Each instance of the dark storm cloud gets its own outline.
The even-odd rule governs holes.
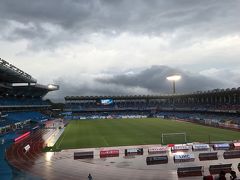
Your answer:
[[[64,96],[97,96],[102,95],[100,96],[122,95],[151,94],[153,94],[147,90],[143,88],[136,87],[132,87],[130,88],[123,85],[117,84],[119,85],[113,84],[106,84],[90,78],[86,79],[86,77],[84,82],[78,81],[80,82],[77,82],[73,79],[60,78],[56,79],[54,83],[59,85],[60,86],[60,90],[48,94],[46,97],[56,101],[63,101]]]
[[[184,32],[184,38],[185,40],[191,36],[204,36],[207,34],[210,36],[233,33],[238,33],[240,26],[240,22],[238,18],[240,15],[239,10],[240,2],[235,0],[203,0],[199,1],[185,0],[168,0],[164,1],[156,0],[102,0],[45,0],[38,1],[26,0],[2,0],[0,3],[0,20],[6,22],[2,25],[10,26],[9,22],[16,22],[28,26],[23,28],[17,26],[11,30],[7,37],[9,38],[14,35],[12,38],[23,38],[31,40],[38,38],[47,43],[68,40],[72,40],[77,37],[86,36],[95,32],[113,35],[124,32],[161,36],[163,34],[175,32]],[[53,33],[47,28],[48,25],[57,27],[63,30],[59,32]]]
[[[215,88],[222,87],[223,85],[220,81],[203,76],[204,75],[195,74],[179,70],[180,69],[171,68],[167,66],[152,66],[152,67],[144,70],[136,74],[130,75],[117,75],[110,78],[101,79],[103,78],[96,79],[100,82],[104,84],[112,84],[121,85],[127,87],[139,87],[144,88],[148,90],[153,93],[165,93],[169,92],[169,91],[171,87],[171,83],[166,80],[166,77],[169,76],[176,74],[180,74],[183,78],[176,84],[177,86],[178,92],[191,92],[201,90],[207,90]]]
[[[186,72],[179,69],[173,68],[166,66],[153,66],[137,73],[129,73],[121,75],[113,75],[109,78],[96,78],[90,79],[83,78],[84,80],[77,82],[72,79],[65,80],[67,78],[58,79],[54,82],[60,86],[60,90],[49,96],[54,99],[60,99],[66,96],[84,96],[107,95],[133,95],[140,94],[138,95],[171,93],[172,89],[172,85],[171,82],[167,81],[165,77],[176,74],[180,74],[183,78],[178,82],[176,83],[177,93],[189,93],[204,90],[211,90],[217,88],[221,88],[225,87],[221,81],[204,76],[197,73],[195,74]]]

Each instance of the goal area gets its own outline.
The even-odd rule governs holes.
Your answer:
[[[180,133],[162,133],[162,135],[161,140],[162,144],[182,144],[187,143],[187,137],[186,132],[182,132]]]

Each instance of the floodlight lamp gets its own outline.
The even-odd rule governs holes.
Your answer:
[[[48,85],[48,89],[52,90],[56,90],[60,88],[59,87],[58,85],[50,84]]]
[[[171,75],[173,76],[168,76],[166,79],[170,81],[177,81],[181,79],[181,76],[179,75]]]

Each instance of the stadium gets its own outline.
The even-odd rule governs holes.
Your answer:
[[[64,105],[62,109],[56,109],[56,104],[48,100],[44,100],[44,96],[48,93],[59,89],[59,85],[41,85],[30,75],[4,60],[0,58],[0,111],[1,155],[1,179],[87,179],[90,173],[94,179],[176,179],[199,179],[216,176],[222,171],[229,173],[233,170],[239,175],[240,167],[239,163],[240,153],[240,136],[239,132],[240,126],[240,88],[222,89],[217,89],[201,92],[192,92],[184,94],[175,93],[155,95],[101,96],[66,96]]]

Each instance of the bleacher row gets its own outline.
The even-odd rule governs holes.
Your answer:
[[[166,164],[169,162],[169,158],[166,153],[170,151],[173,153],[173,159],[174,163],[191,162],[195,161],[194,153],[188,154],[184,154],[192,150],[193,152],[200,151],[206,151],[204,152],[200,152],[198,156],[199,161],[205,161],[218,160],[219,156],[217,150],[225,150],[223,154],[223,159],[229,159],[240,158],[240,143],[225,143],[221,144],[214,144],[210,146],[207,144],[195,144],[189,145],[185,144],[153,147],[148,148],[147,152],[149,156],[146,157],[146,165]],[[115,157],[119,157],[122,153],[124,157],[140,155],[144,155],[144,150],[141,146],[136,148],[125,149],[121,153],[119,149],[103,149],[99,151],[99,157],[102,158]],[[204,166],[197,166],[181,167],[177,167],[177,173],[179,177],[196,176],[203,176],[204,170]],[[221,162],[220,164],[209,165],[209,172],[213,175],[218,174],[222,171],[229,174],[232,170],[232,163],[227,163],[225,164]],[[94,151],[82,151],[80,152],[74,152],[74,160],[81,159],[94,159]],[[240,167],[239,162],[237,169],[240,171]],[[215,151],[210,152],[211,147]],[[155,155],[159,153],[161,155]]]
[[[206,113],[200,113],[194,112],[196,113],[186,112],[158,112],[154,115],[157,117],[161,117],[166,116],[174,118],[186,119],[195,120],[210,120],[218,122],[223,122],[227,120],[230,121],[234,121],[237,125],[239,121],[240,123],[240,119],[239,115],[231,114],[216,114],[210,113],[212,114]]]
[[[66,103],[66,109],[79,110],[85,111],[91,109],[99,110],[104,109],[118,110],[125,109],[137,109],[141,110],[156,109],[168,109],[168,108],[192,110],[199,111],[229,111],[234,110],[234,112],[240,110],[240,105],[232,104],[228,104],[220,105],[222,104],[216,105],[209,104],[205,104],[187,103],[189,104],[183,103],[171,103],[155,101],[146,102],[142,101],[138,101],[114,102],[113,104],[105,106],[103,105],[99,105],[94,102],[70,102]]]
[[[96,112],[80,113],[72,115],[72,113],[69,114],[65,113],[65,119],[98,119],[106,119],[123,118],[147,118],[149,114],[148,112],[143,112],[145,111],[139,112],[133,111],[131,112]]]
[[[0,123],[0,127],[5,127],[5,126],[14,124],[20,122],[28,120],[40,122],[44,120],[50,119],[49,118],[49,117],[39,112],[33,111],[30,111],[26,112],[11,112],[5,113],[1,115]]]
[[[167,118],[174,119],[176,118],[186,120],[190,120],[195,121],[200,123],[215,124],[213,123],[218,124],[222,122],[230,122],[235,125],[240,127],[240,119],[239,115],[229,114],[222,115],[214,114],[201,113],[179,112],[166,112],[166,111],[151,113],[153,112],[141,111],[126,111],[118,112],[112,111],[114,112],[88,112],[68,113],[64,113],[65,119],[104,119],[125,118],[144,118],[148,117]]]
[[[39,112],[33,111],[29,111],[27,112],[11,112],[7,113],[7,120],[17,121],[21,121],[29,119],[36,121],[40,121],[45,119],[49,119],[47,118],[49,117]]]
[[[19,99],[15,98],[0,98],[0,107],[3,106],[26,106],[39,105],[39,106],[44,105],[48,105],[50,104],[46,101],[42,101],[44,100],[36,98],[29,99],[31,98],[23,98]]]

